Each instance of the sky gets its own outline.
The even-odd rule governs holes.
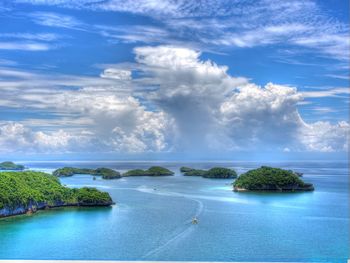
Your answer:
[[[347,158],[349,134],[349,1],[329,0],[221,0],[78,0],[1,0],[0,8],[0,159],[29,160],[82,160],[86,159],[113,160],[267,160],[343,160]]]

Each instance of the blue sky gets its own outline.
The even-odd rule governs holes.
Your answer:
[[[70,1],[66,0],[19,0],[0,2],[0,87],[2,94],[0,101],[0,157],[19,159],[80,159],[84,158],[115,159],[268,159],[330,159],[345,158],[348,150],[349,119],[349,1],[273,1],[269,0],[253,1],[224,0],[220,1],[163,1],[149,0],[139,1],[97,0]]]

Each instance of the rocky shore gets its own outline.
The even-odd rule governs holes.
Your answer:
[[[46,210],[54,208],[67,207],[108,207],[116,203],[112,202],[114,201],[110,201],[106,202],[102,202],[88,203],[81,202],[71,203],[57,202],[53,204],[49,205],[47,202],[35,203],[30,203],[27,205],[21,205],[14,207],[5,207],[1,209],[0,210],[0,218],[26,214],[33,214],[40,210]]]

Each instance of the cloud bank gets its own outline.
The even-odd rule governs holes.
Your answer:
[[[1,68],[0,75],[4,79],[0,84],[3,93],[0,104],[10,109],[20,108],[52,115],[54,117],[45,119],[36,118],[0,123],[0,148],[2,152],[117,152],[121,153],[154,152],[228,152],[243,151],[344,152],[348,151],[349,123],[345,121],[337,123],[322,122],[306,123],[298,111],[298,105],[307,97],[320,95],[311,93],[305,94],[292,87],[268,83],[264,86],[260,86],[243,77],[230,75],[226,66],[218,65],[212,61],[201,60],[201,52],[187,48],[171,46],[147,46],[134,48],[135,63],[123,68],[123,64],[107,67],[97,78],[59,75],[50,76]],[[341,89],[331,95],[345,92]]]

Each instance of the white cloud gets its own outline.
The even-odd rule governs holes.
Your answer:
[[[180,6],[186,4],[182,1],[178,1],[166,0],[162,1],[156,0],[144,0],[138,1],[126,0],[120,1],[122,0],[95,1],[97,0],[55,0],[51,1],[47,0],[16,0],[17,3],[29,3],[37,5],[56,5],[71,8],[78,8],[93,9],[109,11],[128,12],[139,14],[156,15],[161,16],[165,15],[169,15],[173,16],[179,11],[178,9]]]
[[[56,40],[61,37],[60,36],[56,34],[50,33],[39,33],[35,34],[31,33],[0,33],[0,38],[20,39],[32,40],[45,41],[51,41]]]
[[[168,144],[171,139],[171,126],[164,113],[159,113],[146,111],[138,102],[137,100],[131,97],[121,99],[114,96],[96,96],[96,94],[82,91],[62,94],[51,104],[58,103],[54,106],[61,111],[64,109],[68,112],[75,112],[84,115],[89,121],[84,123],[80,129],[70,127],[66,128],[62,128],[62,122],[58,127],[52,126],[51,127],[59,130],[50,131],[36,131],[18,122],[5,122],[0,125],[0,148],[2,152],[12,151],[33,152],[77,152],[86,151],[97,152],[101,151],[106,152],[117,152],[128,153],[132,152],[163,151],[169,149]],[[30,126],[37,124],[34,120],[26,122]],[[44,125],[41,124],[37,127],[50,125],[50,121],[46,121]],[[80,123],[74,122],[75,127]]]
[[[301,36],[292,40],[296,44],[304,47],[311,48],[319,50],[322,54],[328,55],[335,58],[348,60],[349,56],[350,39],[347,32],[340,33],[315,32],[315,34],[308,36]]]
[[[98,88],[98,87],[106,89],[108,88],[112,88],[115,90],[119,89],[120,92],[125,89],[122,85],[122,83],[116,83],[116,80],[97,77],[92,77],[75,75],[49,74],[41,74],[37,72],[33,72],[25,71],[13,68],[8,68],[2,67],[0,70],[0,76],[4,77],[0,83],[0,87],[3,91],[8,89],[14,91],[21,89],[23,91],[29,90],[34,91],[40,95],[44,95],[48,93],[52,95],[57,92],[57,88],[62,87],[84,87],[86,88],[91,87]],[[16,77],[16,81],[11,80],[12,77]],[[48,86],[55,88],[47,89]]]
[[[349,80],[350,76],[346,73],[347,74],[326,74],[325,76],[332,78],[345,80]]]
[[[60,38],[61,36],[51,33],[0,33],[0,49],[7,50],[31,51],[47,51],[53,49],[57,47],[53,42]]]
[[[20,123],[14,122],[8,122],[0,125],[0,148],[3,153],[17,152],[17,151],[30,153],[31,152],[50,152],[69,151],[75,148],[78,150],[82,150],[86,141],[85,137],[77,134],[73,135],[61,130],[50,132],[34,131]]]
[[[60,27],[70,29],[80,30],[84,30],[84,23],[72,16],[51,12],[36,12],[28,14],[28,17],[32,19],[32,21],[38,24],[43,26],[54,27]]]
[[[304,35],[306,31],[310,31],[309,27],[302,24],[293,23],[289,24],[274,24],[247,30],[242,32],[230,33],[224,35],[223,38],[213,39],[212,41],[217,44],[230,45],[241,47],[250,47],[280,43],[283,39],[295,37],[297,35]],[[206,40],[209,42],[212,40]]]
[[[48,127],[54,131],[46,132],[40,130],[36,132],[21,123],[1,123],[0,128],[0,148],[5,151],[12,147],[12,150],[47,152],[65,151],[76,152],[82,151],[129,152],[165,151],[169,149],[172,133],[171,121],[164,113],[148,111],[142,106],[136,98],[121,93],[114,95],[114,89],[100,89],[82,88],[78,90],[57,91],[54,95],[41,93],[37,94],[32,91],[28,93],[14,96],[22,101],[19,106],[39,109],[46,112],[59,113],[64,116],[76,116],[74,121],[64,118],[60,120],[47,120],[43,121],[33,120],[25,121],[26,124],[44,129]],[[0,101],[0,106],[15,107],[15,105],[5,104]]]
[[[306,124],[304,129],[301,131],[302,133],[301,139],[305,146],[307,150],[311,151],[324,152],[349,151],[349,140],[350,126],[348,122],[342,121],[335,125],[333,125],[328,122],[323,122],[319,121],[311,124]]]
[[[303,124],[302,120],[299,114],[296,106],[298,102],[302,100],[302,95],[294,88],[269,83],[264,88],[251,84],[240,87],[238,91],[221,104],[220,111],[223,124],[227,129],[237,148],[241,145],[256,147],[263,144],[272,146],[284,144],[286,142],[289,144],[294,143],[298,135],[298,130]]]
[[[203,61],[199,60],[200,52],[185,48],[166,46],[160,46],[158,47],[143,47],[134,49],[136,60],[140,65],[140,69],[147,76],[137,82],[143,85],[151,85],[159,88],[155,91],[143,95],[174,119],[177,132],[175,148],[182,150],[199,151],[208,147],[208,140],[214,131],[219,132],[218,122],[216,116],[220,103],[235,87],[248,81],[243,78],[233,78],[227,74],[227,67],[223,66],[219,66],[210,61]]]
[[[98,94],[94,91],[86,90],[81,90],[77,92],[67,93],[58,98],[56,107],[60,108],[64,108],[68,111],[77,111],[89,117],[92,121],[90,129],[94,134],[101,145],[110,151],[129,152],[160,151],[167,149],[167,140],[171,140],[172,128],[164,113],[147,111],[139,102],[138,100],[130,96],[116,96],[112,94]],[[59,101],[62,101],[61,105]]]
[[[283,150],[283,152],[290,152],[291,150],[287,147],[286,146]]]
[[[350,93],[350,88],[348,87],[339,87],[335,88],[328,88],[316,90],[306,91],[301,92],[304,98],[314,98],[333,97],[338,97],[343,96],[347,97]]]
[[[260,147],[271,147],[284,146],[294,150],[302,149],[316,150],[318,144],[312,148],[307,143],[312,125],[305,123],[298,112],[297,105],[301,103],[305,94],[299,92],[295,88],[269,83],[263,88],[249,82],[243,78],[235,78],[227,74],[227,67],[219,66],[209,61],[203,61],[199,59],[200,53],[189,49],[165,46],[135,48],[136,60],[141,64],[141,68],[147,77],[143,80],[145,84],[151,84],[159,88],[146,97],[155,103],[163,111],[174,118],[178,133],[177,140],[177,146],[181,148],[201,150],[205,148],[232,150],[237,149],[256,149]],[[323,136],[325,140],[320,150],[323,151],[324,145],[333,149],[343,150],[343,147],[339,148],[334,140],[328,140]],[[339,142],[347,143],[347,137],[341,132],[337,134]],[[331,93],[345,92],[345,89],[334,89]],[[341,129],[336,125],[329,124],[333,130]],[[305,93],[309,96],[316,96],[311,94]],[[327,125],[323,126],[328,129]]]
[[[144,81],[160,87],[147,98],[152,100],[165,112],[173,117],[179,133],[179,145],[189,148],[216,148],[228,150],[237,149],[251,149],[259,147],[274,147],[278,145],[287,147],[293,150],[303,149],[324,151],[325,146],[335,150],[344,150],[343,144],[347,139],[346,134],[342,132],[335,133],[336,140],[318,133],[312,137],[313,142],[310,142],[310,134],[315,130],[309,128],[315,124],[305,124],[298,111],[297,105],[302,102],[305,93],[300,93],[295,88],[268,83],[264,88],[248,83],[247,79],[230,77],[227,73],[227,67],[219,66],[209,61],[203,61],[199,59],[200,53],[192,50],[166,46],[155,47],[135,48],[136,60],[143,65],[143,70],[148,77]],[[328,124],[321,127],[330,130],[349,130],[345,121],[342,126]],[[328,92],[332,94],[348,92],[348,90],[340,88]],[[309,94],[305,95],[314,96],[317,94]]]
[[[196,152],[247,150],[256,151],[289,149],[291,151],[345,151],[348,141],[349,125],[346,121],[335,124],[325,122],[305,123],[298,111],[298,105],[303,102],[303,97],[321,97],[349,92],[344,88],[321,91],[299,92],[296,88],[269,83],[263,87],[257,85],[244,78],[230,76],[227,67],[218,65],[211,61],[203,61],[199,51],[181,47],[167,46],[139,47],[134,50],[136,63],[126,69],[121,68],[124,64],[109,67],[101,73],[101,78],[60,75],[47,75],[4,68],[0,69],[2,97],[0,101],[0,105],[8,109],[19,108],[52,114],[52,118],[45,123],[32,117],[30,121],[25,120],[18,123],[2,123],[0,145],[2,149],[44,151],[56,151],[135,152],[156,152],[173,151]],[[131,69],[135,71],[135,77],[131,78]],[[70,124],[64,125],[65,119]]]
[[[166,29],[161,28],[153,26],[143,25],[133,25],[113,26],[99,25],[95,25],[94,28],[103,36],[108,38],[112,40],[120,41],[128,43],[134,43],[138,42],[147,43],[154,43],[177,42],[169,33]]]
[[[37,42],[0,42],[0,51],[1,49],[6,50],[15,50],[34,51],[46,51],[51,49],[54,48],[53,46],[45,43]]]
[[[108,68],[104,70],[104,72],[99,75],[103,78],[111,79],[122,80],[131,80],[131,71],[127,70],[116,69],[112,68]]]
[[[330,113],[337,112],[338,110],[334,108],[328,107],[314,107],[310,109],[315,112],[317,113],[315,114],[321,114]]]
[[[16,3],[27,3],[43,5],[54,5],[67,8],[115,12],[125,12],[150,17],[158,21],[157,26],[134,25],[122,27],[98,26],[93,31],[98,31],[103,35],[113,40],[119,40],[127,42],[138,42],[164,44],[179,43],[210,48],[214,45],[213,51],[224,46],[246,48],[271,45],[282,45],[294,48],[296,52],[311,52],[319,56],[333,58],[343,62],[348,61],[349,53],[348,23],[341,22],[336,18],[315,0],[297,0],[289,1],[277,0],[273,1],[267,0],[256,1],[226,0],[219,1],[213,0],[198,1],[178,0],[144,0],[140,1],[126,0],[113,0],[101,1],[87,0],[81,1],[59,0],[50,1],[42,0],[17,0]],[[39,12],[32,15],[33,20],[42,25],[84,30],[92,30],[73,17],[52,13]]]
[[[215,95],[218,91],[226,93],[231,90],[237,85],[248,82],[245,78],[233,78],[227,74],[228,67],[224,66],[219,66],[209,60],[205,61],[201,61],[199,57],[201,53],[192,49],[169,46],[160,46],[156,47],[143,47],[135,48],[134,51],[136,55],[136,61],[145,66],[140,69],[153,76],[153,83],[163,85],[161,91],[167,88],[166,92],[173,94],[177,92],[186,93],[192,92],[197,89],[201,91],[201,92],[206,91],[206,96]],[[186,91],[186,86],[180,87],[181,84],[191,85],[190,89]],[[215,89],[210,85],[217,85]]]

